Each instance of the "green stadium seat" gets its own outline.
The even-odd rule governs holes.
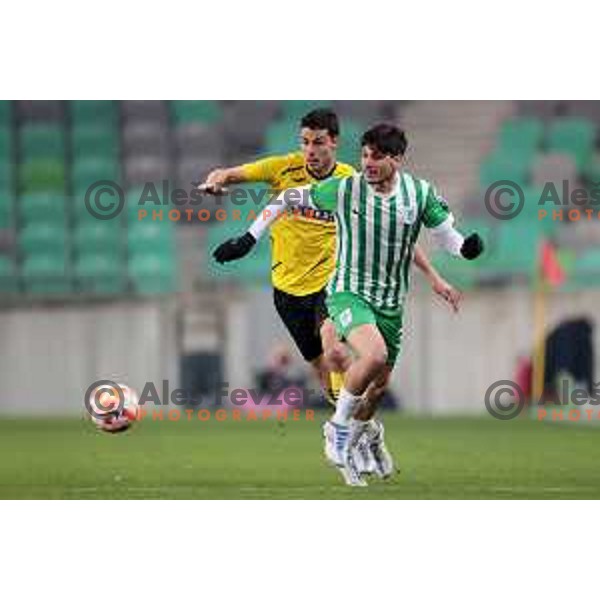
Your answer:
[[[97,294],[117,294],[126,292],[126,279],[124,269],[125,263],[115,259],[112,255],[87,253],[78,257],[74,266],[74,274],[77,280],[79,291]]]
[[[96,100],[77,100],[70,102],[70,108],[71,120],[74,127],[89,125],[116,126],[118,123],[118,113],[117,106],[115,101]]]
[[[59,196],[48,194],[25,194],[19,200],[20,215],[25,223],[45,222],[51,224],[64,225],[67,217],[67,205],[64,196]]]
[[[595,183],[600,182],[600,154],[595,154],[590,157],[583,170],[583,173],[588,182]]]
[[[69,271],[67,254],[63,251],[54,253],[42,252],[32,254],[26,257],[23,263],[22,270],[22,274],[26,291],[36,294],[42,294],[69,293],[72,289],[72,284]]]
[[[174,235],[174,223],[171,221],[150,221],[145,220],[131,222],[128,228],[127,242],[129,254],[143,253],[147,251],[152,252],[162,252],[173,257],[175,240]]]
[[[159,252],[144,252],[146,253],[131,255],[128,270],[133,288],[137,293],[146,294],[157,294],[170,292],[175,289],[175,261],[168,255],[163,254]]]
[[[0,199],[0,229],[13,228],[15,223],[14,212],[12,202],[6,202]]]
[[[86,184],[103,179],[115,180],[119,179],[120,172],[118,159],[106,158],[83,158],[73,160],[72,173],[72,181],[75,188],[80,182]]]
[[[64,130],[61,126],[32,124],[22,126],[19,132],[19,147],[21,160],[26,161],[36,159],[56,159],[64,160],[66,147]]]
[[[486,277],[489,268],[493,276],[493,258],[498,241],[498,232],[499,222],[491,217],[487,218],[468,218],[460,219],[457,224],[458,229],[466,236],[472,233],[477,232],[483,239],[485,246],[485,251],[475,262],[461,261],[457,265],[455,261],[447,261],[439,265],[441,269],[446,269],[446,263],[449,262],[448,268],[451,268],[448,277],[454,283],[455,271],[457,284],[464,281],[467,286],[474,285],[480,280]],[[446,271],[441,271],[445,275]]]
[[[0,123],[0,165],[6,163],[11,163],[13,159],[13,138],[12,131],[9,126],[4,126]]]
[[[293,120],[296,128],[300,125],[298,122],[304,115],[313,110],[321,108],[332,108],[332,101],[304,100],[290,100],[281,102],[282,119],[287,120]]]
[[[531,164],[519,159],[521,157],[513,157],[510,153],[500,152],[495,152],[486,158],[480,167],[479,178],[480,188],[484,190],[494,183],[502,180],[506,180],[514,182],[521,186],[525,186],[528,182]]]
[[[487,268],[498,273],[510,275],[521,275],[530,278],[534,276],[537,263],[538,245],[542,233],[542,229],[535,220],[527,223],[514,223],[510,221],[505,221],[498,226],[495,246],[491,247]]]
[[[265,154],[282,154],[297,151],[300,145],[300,135],[299,124],[294,120],[277,122],[269,126],[266,131],[265,138]]]
[[[0,196],[13,197],[14,193],[13,187],[8,182],[4,182],[0,181]]]
[[[16,292],[18,289],[18,284],[16,268],[15,264],[11,257],[0,255],[0,292],[7,293]]]
[[[337,161],[350,164],[356,167],[360,167],[360,141],[364,128],[357,123],[351,121],[347,119],[341,123],[340,136],[338,144]]]
[[[106,219],[100,219],[96,214],[90,213],[85,203],[83,194],[79,197],[72,198],[71,213],[77,226],[101,224],[108,224],[120,228],[123,222],[123,212],[116,214],[114,217]],[[102,201],[108,203],[108,201],[117,202],[116,198],[109,197],[104,201],[104,196]]]
[[[584,252],[581,256],[577,258],[574,265],[577,270],[581,272],[595,273],[596,275],[600,275],[600,249],[596,248],[592,248]]]
[[[6,127],[9,128],[12,120],[12,101],[2,100],[0,103],[0,128]]]
[[[55,224],[41,223],[32,223],[22,228],[18,240],[19,247],[25,255],[32,255],[38,253],[58,253],[65,252],[67,244],[67,229],[64,227],[59,227]]]
[[[119,156],[120,143],[118,133],[115,129],[109,128],[99,125],[93,125],[74,128],[72,132],[72,144],[71,142],[72,155],[75,160],[93,159],[97,158],[101,159],[116,160]]]
[[[595,128],[592,122],[584,118],[566,117],[554,121],[549,128],[547,136],[547,146],[550,151],[564,153],[572,156],[578,168],[581,169],[586,165],[593,151],[596,134]]]
[[[512,118],[501,125],[498,137],[497,145],[501,150],[519,152],[526,152],[530,155],[534,154],[542,144],[544,133],[544,125],[541,120],[533,117]]]
[[[56,160],[48,159],[46,160],[32,160],[21,164],[19,172],[19,188],[22,193],[53,192],[61,194],[65,194],[66,188],[65,165],[62,161]]]
[[[88,219],[90,220],[80,221],[73,231],[74,248],[77,255],[89,254],[102,254],[117,257],[121,255],[124,247],[123,240],[123,230],[119,221],[111,220]]]
[[[4,191],[0,190],[0,214],[4,214],[8,215],[12,218],[15,208],[15,204],[13,194],[9,191]],[[0,218],[0,224],[3,222]]]
[[[566,273],[566,279],[562,289],[568,291],[577,291],[596,286],[600,272],[600,251],[596,248],[589,248],[580,254],[568,249],[562,250],[559,256],[560,262]]]
[[[227,220],[223,222],[210,225],[207,232],[205,250],[206,264],[206,273],[210,279],[221,281],[238,281],[245,284],[256,284],[261,285],[269,282],[271,271],[270,246],[269,236],[264,235],[250,254],[241,261],[237,261],[221,265],[212,260],[212,253],[216,247],[229,238],[238,236],[245,232],[247,225],[242,221]]]
[[[6,193],[10,190],[12,190],[13,184],[13,165],[8,162],[0,162],[0,193]]]
[[[176,124],[186,124],[196,122],[214,123],[220,120],[222,116],[221,107],[217,101],[198,101],[180,100],[171,102],[171,113],[173,120]]]
[[[151,220],[152,210],[163,210],[163,218],[165,218],[167,206],[160,205],[160,206],[150,201],[145,202],[141,202],[144,192],[144,187],[129,188],[126,194],[126,202],[125,209],[126,217],[129,222],[140,222],[139,210],[147,210],[147,216],[143,219],[147,221]],[[157,191],[160,197],[161,193],[160,186],[158,186]]]
[[[245,228],[243,224],[228,219],[222,222],[216,222],[209,225],[206,232],[204,248],[205,272],[209,279],[224,280],[231,280],[233,276],[231,267],[234,263],[223,265],[216,263],[212,258],[212,253],[217,246],[229,238],[237,236],[243,233]]]
[[[126,202],[126,217],[129,222],[140,222],[140,211],[146,209],[148,216],[144,217],[146,219],[151,218],[151,208],[149,211],[147,207],[141,206],[138,201],[140,197],[133,199],[128,199]]]
[[[545,205],[540,205],[539,202],[543,194],[543,187],[529,186],[523,186],[523,192],[525,200],[522,211],[513,219],[509,221],[510,223],[527,225],[528,224],[537,229],[542,233],[546,235],[553,235],[560,225],[560,221],[555,221],[551,219],[551,212],[552,208]],[[539,210],[546,210],[548,214],[540,220]]]
[[[120,170],[118,160],[95,158],[89,159],[80,159],[75,160],[72,166],[71,177],[72,186],[75,198],[83,200],[88,189],[94,183],[105,180],[118,183],[120,179]]]

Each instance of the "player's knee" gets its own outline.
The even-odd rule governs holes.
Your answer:
[[[343,371],[346,358],[346,352],[342,345],[337,344],[332,346],[325,349],[324,354],[325,360],[328,366],[331,370],[338,371]]]
[[[369,371],[375,374],[380,373],[385,367],[387,360],[387,351],[385,347],[379,347],[372,350],[369,354],[365,356],[365,360],[368,365]]]

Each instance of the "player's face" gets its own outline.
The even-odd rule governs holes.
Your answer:
[[[392,180],[400,167],[402,161],[402,157],[393,157],[383,153],[376,149],[369,146],[362,146],[361,162],[362,170],[368,183],[373,184],[377,184]]]
[[[335,157],[337,146],[337,139],[329,134],[328,130],[315,130],[307,128],[301,128],[301,147],[304,157],[305,162],[311,171],[320,174],[329,171],[335,162]]]

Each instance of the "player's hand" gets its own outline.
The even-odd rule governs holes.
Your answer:
[[[228,189],[226,186],[226,177],[223,170],[219,169],[216,169],[209,174],[204,182],[198,181],[192,182],[201,192],[213,195],[222,195],[228,193]]]
[[[218,183],[200,182],[192,182],[192,184],[196,186],[198,190],[204,193],[217,196],[224,195],[229,193],[229,188],[223,185]]]
[[[464,239],[460,252],[463,257],[468,260],[472,260],[480,256],[484,249],[484,244],[482,239],[477,233],[473,233]]]
[[[214,259],[220,264],[240,259],[248,254],[252,249],[256,243],[256,240],[250,232],[248,232],[239,238],[231,238],[216,248],[213,253]]]
[[[455,313],[458,312],[462,298],[462,293],[447,282],[447,281],[440,277],[437,277],[432,283],[432,288],[435,293],[448,303]]]

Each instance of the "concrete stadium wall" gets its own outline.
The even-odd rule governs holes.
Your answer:
[[[164,378],[177,382],[178,376],[175,306],[172,301],[99,303],[51,307],[31,307],[0,311],[0,414],[83,415],[83,399],[85,391],[93,382],[104,378],[126,383],[140,390],[146,381],[153,381],[158,386]]]
[[[33,307],[0,311],[0,415],[43,414],[83,414],[83,394],[92,382],[106,378],[127,383],[140,390],[146,381],[170,380],[172,389],[179,386],[179,353],[177,306],[173,300],[166,301],[100,303],[58,307]],[[482,412],[485,391],[495,380],[513,378],[517,355],[530,352],[533,341],[533,299],[530,290],[520,288],[472,292],[466,295],[460,314],[454,315],[422,285],[416,287],[408,303],[402,354],[392,378],[392,387],[408,409],[431,414]],[[292,344],[273,307],[271,289],[264,288],[229,301],[225,313],[225,337],[215,350],[224,353],[226,377],[231,388],[252,386],[254,374],[266,365],[273,348],[280,343]],[[585,315],[594,321],[600,298],[600,290],[581,293],[555,293],[548,299],[547,332],[564,319]],[[594,334],[595,347],[600,348],[600,333],[596,327]],[[299,368],[304,366],[294,350]],[[600,366],[596,353],[596,373]]]
[[[455,315],[424,286],[420,284],[413,292],[408,302],[402,353],[393,375],[392,388],[402,399],[406,408],[425,413],[474,413],[483,411],[485,390],[496,380],[514,378],[517,356],[531,352],[533,341],[533,296],[531,290],[515,287],[510,289],[469,292],[465,297],[460,313]],[[272,306],[270,291],[254,292],[246,308],[251,324],[251,333],[248,337],[248,355],[254,368],[258,368],[265,360],[274,344],[289,339]],[[549,296],[546,317],[546,333],[563,320],[579,316],[586,316],[594,321],[600,301],[600,290],[574,293],[555,292]],[[596,373],[600,372],[600,331],[595,327],[594,338],[596,353]]]

